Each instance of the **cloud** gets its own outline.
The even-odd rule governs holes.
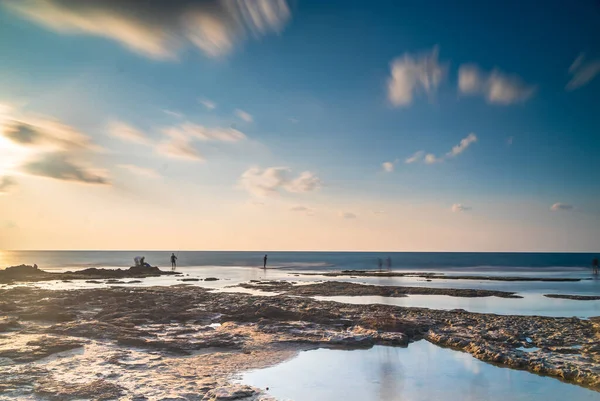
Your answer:
[[[215,103],[207,99],[200,99],[199,102],[206,107],[206,108],[210,110],[214,110],[217,107]]]
[[[339,217],[346,219],[356,219],[358,216],[356,214],[349,212],[339,212]]]
[[[230,53],[238,43],[249,37],[258,38],[267,34],[281,32],[291,17],[291,12],[286,0],[261,0],[255,1],[211,0],[141,1],[135,0],[5,0],[2,4],[19,15],[58,33],[67,34],[83,34],[101,37],[115,41],[132,51],[150,58],[160,60],[175,60],[184,47],[192,45],[210,57],[219,57]]]
[[[43,117],[28,117],[19,119],[13,118],[8,118],[2,121],[2,125],[0,128],[0,134],[14,143],[24,147],[29,147],[42,148],[46,150],[77,150],[100,151],[100,147],[94,144],[88,136],[81,133],[72,127],[54,119]]]
[[[165,112],[164,113],[172,117],[179,118],[183,118],[183,114],[179,112],[169,110],[165,109],[161,111]]]
[[[193,145],[190,138],[182,137],[175,137],[157,144],[155,148],[156,152],[167,157],[193,161],[204,161],[204,159]]]
[[[447,66],[439,63],[438,58],[439,49],[436,45],[430,52],[414,55],[406,53],[392,61],[390,65],[391,72],[391,76],[388,80],[388,98],[392,104],[397,107],[403,107],[411,104],[415,95],[420,92],[424,92],[429,96],[433,95],[444,78],[446,74]]]
[[[244,172],[241,177],[240,182],[242,187],[252,194],[260,197],[275,195],[283,191],[295,193],[300,193],[311,192],[319,189],[321,185],[321,180],[311,172],[305,171],[295,178],[291,177],[291,170],[286,167],[272,167],[264,169],[253,167]]]
[[[231,128],[209,128],[188,122],[187,122],[177,126],[168,128],[164,130],[167,135],[178,138],[192,138],[204,141],[237,142],[246,139],[246,135],[237,129]]]
[[[109,184],[107,178],[97,173],[70,160],[70,154],[60,152],[58,153],[47,153],[42,155],[38,159],[28,162],[23,167],[23,171],[32,175],[52,178],[60,180],[73,181],[92,184]]]
[[[407,164],[411,164],[419,161],[422,160],[423,157],[425,152],[423,151],[417,151],[412,155],[406,159],[405,158],[405,163]]]
[[[236,116],[243,120],[243,121],[248,122],[248,123],[253,122],[253,116],[246,112],[240,109],[236,109],[235,112]]]
[[[305,214],[310,216],[314,215],[314,209],[304,206],[294,206],[289,209],[290,211],[298,213],[305,213]]]
[[[4,177],[0,177],[0,194],[9,192],[9,190],[17,185],[17,183],[15,179],[9,176],[2,176]]]
[[[566,86],[566,90],[571,91],[586,85],[594,79],[600,72],[600,59],[585,61],[585,54],[581,53],[575,60],[569,68],[569,73],[573,76]]]
[[[384,162],[383,164],[382,162],[382,167],[385,172],[393,172],[395,167],[393,162]]]
[[[141,176],[152,178],[159,178],[160,174],[154,170],[153,169],[145,168],[130,164],[119,164],[118,167],[127,170],[132,173]]]
[[[512,136],[511,136],[507,138],[507,145],[511,146],[512,145],[514,141],[514,137]]]
[[[455,157],[460,154],[465,150],[473,143],[477,142],[477,137],[474,133],[470,133],[467,137],[463,138],[458,145],[454,146],[451,151],[447,153],[447,157]]]
[[[464,138],[448,152],[444,156],[438,157],[434,154],[430,153],[427,154],[423,151],[419,151],[414,154],[405,160],[405,163],[412,163],[417,162],[423,160],[427,164],[432,164],[444,162],[446,160],[456,157],[462,153],[473,143],[477,142],[478,138],[474,133],[471,133]]]
[[[123,141],[138,144],[147,145],[151,145],[152,143],[148,137],[145,134],[134,127],[123,122],[118,121],[114,121],[109,124],[109,131],[110,135]]]
[[[460,212],[464,212],[472,210],[472,207],[461,204],[453,204],[451,210],[456,213]]]
[[[496,69],[489,73],[482,72],[476,65],[470,64],[460,66],[458,74],[460,92],[467,95],[480,95],[484,96],[488,103],[494,104],[507,105],[525,101],[531,97],[536,91],[536,87],[524,83],[521,78],[513,75],[507,75]]]
[[[570,204],[560,203],[561,202],[553,204],[550,208],[550,210],[555,211],[568,211],[574,209],[574,206]]]

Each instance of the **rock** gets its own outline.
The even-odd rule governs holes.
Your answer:
[[[52,336],[46,336],[38,339],[27,342],[25,348],[21,348],[15,347],[14,349],[0,350],[0,357],[10,358],[12,360],[20,363],[33,362],[59,352],[63,352],[84,346],[84,342],[77,340],[70,340]]]
[[[0,333],[3,332],[20,327],[20,326],[19,322],[15,319],[13,318],[3,317],[1,318],[0,319]]]
[[[220,387],[208,391],[202,400],[205,401],[219,401],[242,400],[255,400],[257,394],[259,394],[260,390],[250,386],[238,384]]]
[[[179,279],[179,281],[186,282],[196,282],[201,280],[197,278],[182,278],[184,279]]]
[[[100,379],[85,384],[61,382],[49,378],[40,380],[34,389],[35,393],[48,399],[60,401],[65,400],[94,399],[92,400],[110,400],[119,399],[124,390],[122,387],[104,380]]]
[[[218,278],[213,277],[209,277],[204,280],[205,281],[217,281],[220,279]]]

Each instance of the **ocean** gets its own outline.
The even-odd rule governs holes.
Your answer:
[[[461,252],[278,252],[268,252],[268,267],[272,268],[306,270],[378,269],[378,259],[391,259],[393,269],[417,270],[475,270],[500,272],[537,269],[550,270],[581,269],[590,267],[593,258],[600,256],[589,253],[483,253]],[[74,269],[94,267],[123,268],[132,266],[134,256],[145,256],[147,263],[161,267],[170,266],[170,251],[0,251],[0,268],[22,264],[36,264],[43,269]],[[218,266],[262,267],[264,252],[210,251],[176,251],[179,267]]]

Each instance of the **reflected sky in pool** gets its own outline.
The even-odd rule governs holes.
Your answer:
[[[539,376],[528,372],[497,367],[480,361],[468,354],[438,347],[425,341],[420,341],[403,348],[377,346],[367,350],[332,350],[322,349],[304,352],[292,360],[270,368],[249,372],[243,375],[240,381],[263,389],[269,387],[269,394],[281,400],[310,401],[342,400],[347,401],[427,401],[435,400],[455,401],[566,401],[600,400],[599,393],[551,378]]]

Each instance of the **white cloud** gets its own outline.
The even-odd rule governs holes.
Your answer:
[[[118,167],[127,170],[132,173],[141,176],[152,178],[156,178],[160,177],[160,174],[154,170],[149,168],[145,168],[138,166],[130,164],[119,164]]]
[[[566,211],[574,209],[574,206],[570,204],[567,204],[558,202],[558,203],[553,204],[550,208],[552,211]]]
[[[289,121],[294,124],[296,124],[300,121],[298,119],[294,118],[289,118]]]
[[[293,192],[294,193],[311,192],[319,189],[321,185],[321,180],[312,173],[307,171],[302,173],[296,178],[291,177],[291,170],[286,167],[272,167],[264,169],[253,167],[244,172],[241,177],[240,182],[241,186],[249,192],[254,195],[263,197],[277,194],[281,191]]]
[[[222,128],[218,127],[214,128],[209,128],[188,122],[186,122],[177,126],[168,128],[163,131],[171,137],[186,138],[194,138],[203,141],[237,142],[246,139],[246,135],[240,131],[233,128]]]
[[[183,118],[183,114],[178,112],[165,109],[161,111],[165,112],[164,113],[172,117],[179,118]]]
[[[17,183],[12,177],[8,176],[2,176],[4,177],[0,177],[0,194],[9,192],[13,187],[17,185]]]
[[[600,59],[586,61],[585,56],[582,52],[575,60],[570,67],[569,72],[572,76],[571,80],[567,83],[566,88],[569,92],[585,85],[592,81],[600,72]]]
[[[217,106],[215,103],[207,99],[201,99],[198,101],[208,109],[210,110],[214,110]]]
[[[511,136],[507,138],[507,145],[511,146],[512,145],[514,141],[514,137],[512,136]]]
[[[394,163],[392,162],[384,162],[383,164],[382,162],[382,167],[385,172],[393,172],[394,170]]]
[[[314,209],[304,206],[298,205],[300,206],[295,206],[290,208],[289,210],[293,212],[299,213],[303,213],[310,216],[314,215]]]
[[[461,204],[453,204],[451,210],[456,213],[459,212],[463,212],[472,210],[472,207]]]
[[[430,153],[424,155],[424,152],[422,151],[417,152],[407,159],[406,158],[405,163],[412,163],[417,162],[423,160],[427,164],[432,164],[444,162],[446,160],[456,157],[462,153],[473,143],[477,142],[478,138],[474,133],[471,133],[464,138],[448,152],[443,156],[439,157],[434,154]]]
[[[521,78],[513,75],[507,75],[496,69],[489,73],[482,72],[476,65],[470,64],[460,66],[458,74],[460,92],[467,95],[480,95],[484,96],[488,103],[506,105],[525,101],[531,97],[536,90],[535,86],[529,85],[523,82]]]
[[[291,18],[291,12],[286,0],[233,1],[221,0],[202,0],[154,1],[122,0],[7,0],[2,3],[10,10],[25,18],[56,32],[64,34],[83,34],[101,37],[115,41],[135,52],[154,59],[163,60],[174,60],[186,45],[192,45],[211,57],[218,57],[230,53],[236,44],[250,37],[257,38],[267,34],[280,32]]]
[[[390,63],[391,76],[388,80],[388,98],[393,105],[399,107],[407,106],[411,104],[415,95],[421,91],[430,96],[435,92],[445,76],[447,67],[438,62],[438,56],[439,50],[437,46],[430,52],[414,55],[407,53],[397,58]]]
[[[114,121],[109,124],[109,131],[110,135],[123,141],[133,143],[144,145],[151,145],[152,143],[150,139],[142,132],[134,127],[130,125],[120,121]]]
[[[405,158],[405,163],[407,164],[411,164],[419,161],[422,160],[423,157],[425,153],[424,151],[417,151],[412,155],[406,159]]]
[[[467,137],[463,138],[459,144],[453,147],[451,151],[447,153],[447,157],[455,157],[460,154],[465,150],[473,143],[477,141],[477,137],[474,133],[470,133]]]
[[[236,109],[235,112],[236,116],[244,121],[249,123],[252,122],[253,122],[253,116],[250,114],[240,109]]]
[[[356,219],[358,216],[356,214],[349,212],[339,212],[339,217],[346,219]]]

